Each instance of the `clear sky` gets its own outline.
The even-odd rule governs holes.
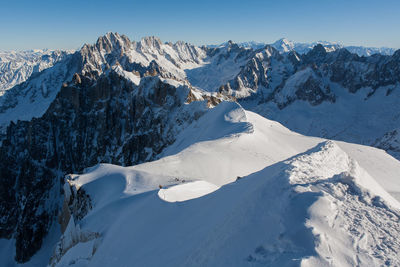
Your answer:
[[[0,50],[19,50],[36,48],[65,49],[73,49],[81,47],[85,43],[94,43],[97,37],[111,31],[127,35],[132,40],[139,40],[142,36],[154,35],[159,37],[164,41],[173,41],[182,40],[195,44],[216,44],[229,40],[238,42],[253,40],[263,42],[272,42],[283,37],[300,42],[306,42],[322,40],[339,42],[346,45],[384,46],[400,48],[400,0],[272,0],[211,1],[207,0],[198,1],[158,0],[107,0],[68,0],[0,0]]]

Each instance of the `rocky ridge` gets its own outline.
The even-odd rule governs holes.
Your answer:
[[[41,243],[51,225],[56,221],[62,205],[64,176],[69,173],[80,173],[84,168],[103,162],[127,166],[153,160],[166,148],[174,143],[176,135],[201,116],[207,108],[216,106],[220,101],[233,100],[266,117],[273,118],[301,133],[367,144],[374,144],[397,156],[396,147],[385,145],[397,135],[392,133],[400,124],[396,116],[400,112],[394,104],[399,97],[400,55],[398,51],[391,56],[377,55],[369,57],[361,57],[344,49],[329,52],[321,45],[317,45],[306,54],[299,54],[294,51],[282,54],[271,45],[256,50],[245,48],[231,42],[221,48],[197,47],[183,42],[163,43],[156,37],[147,37],[138,42],[132,42],[125,36],[110,32],[91,45],[87,44],[75,53],[67,55],[52,67],[33,75],[24,82],[8,90],[0,99],[0,130],[3,134],[0,150],[0,230],[0,238],[16,238],[16,261],[25,262],[41,247]],[[374,112],[379,116],[394,116],[384,121],[374,119],[374,125],[370,122]],[[361,111],[352,109],[360,106]]]

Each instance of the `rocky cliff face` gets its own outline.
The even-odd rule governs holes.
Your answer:
[[[8,90],[0,99],[0,139],[10,121],[16,122],[20,120],[30,120],[35,117],[41,117],[52,103],[63,84],[72,79],[74,73],[79,73],[91,79],[96,79],[105,72],[116,66],[120,66],[131,79],[133,74],[138,78],[145,76],[158,76],[175,80],[188,85],[185,69],[198,66],[207,53],[202,49],[182,42],[163,44],[157,37],[147,37],[139,42],[131,42],[126,36],[115,33],[110,33],[100,37],[94,45],[85,44],[78,52],[60,57],[59,62],[53,67],[44,70],[30,77],[24,82]]]
[[[319,44],[306,54],[300,55],[293,51],[282,54],[270,45],[256,50],[241,47],[231,42],[225,46],[216,48],[198,47],[183,42],[163,43],[156,37],[147,37],[138,42],[132,42],[125,36],[108,32],[92,45],[84,45],[80,51],[66,56],[52,67],[32,76],[26,81],[10,89],[0,99],[0,138],[0,238],[16,238],[16,258],[20,263],[28,260],[38,249],[51,224],[56,221],[62,204],[64,176],[69,173],[80,173],[84,168],[103,162],[127,166],[155,159],[163,150],[175,141],[175,136],[190,123],[200,117],[207,107],[212,107],[226,99],[239,101],[245,107],[269,118],[274,119],[301,133],[367,144],[373,144],[397,155],[397,129],[400,125],[398,102],[399,97],[400,57],[399,51],[392,56],[375,55],[370,57],[360,57],[342,48],[329,53]]]
[[[369,145],[375,145],[377,139],[399,127],[400,123],[398,115],[400,110],[396,103],[399,96],[399,68],[400,64],[399,51],[395,52],[392,56],[376,55],[368,57],[360,57],[344,49],[338,49],[329,53],[322,45],[317,45],[310,51],[303,55],[292,52],[281,54],[273,47],[267,46],[259,50],[253,51],[248,60],[233,78],[219,87],[219,92],[224,95],[234,96],[243,106],[268,118],[276,120],[288,127],[303,134],[336,139]],[[388,152],[397,157],[395,150],[385,148]]]
[[[55,98],[63,83],[71,79],[74,73],[79,72],[82,67],[82,61],[79,53],[65,55],[65,57],[52,67],[31,75],[26,81],[7,90],[0,98],[0,141],[5,133],[7,127],[11,121],[16,122],[19,120],[30,120],[35,117],[41,117]]]
[[[0,196],[1,237],[6,238],[15,237],[17,246],[16,259],[22,262],[28,260],[40,246],[42,239],[57,213],[62,177],[68,173],[82,171],[85,167],[94,165],[100,162],[105,162],[123,165],[131,165],[154,159],[165,147],[172,143],[179,130],[200,116],[206,107],[205,103],[193,102],[189,107],[185,102],[190,89],[184,86],[176,87],[164,82],[157,77],[144,78],[138,87],[111,70],[107,75],[102,75],[95,81],[85,76],[76,76],[75,80],[63,87],[45,114],[40,118],[29,122],[20,121],[9,126],[0,153],[1,198]]]
[[[345,49],[338,49],[332,52],[327,52],[325,48],[319,43],[310,51],[303,55],[299,55],[294,52],[284,54],[280,54],[275,48],[268,46],[254,52],[235,78],[223,85],[218,89],[226,94],[234,95],[239,98],[245,98],[257,92],[259,87],[264,96],[264,99],[271,100],[286,86],[294,87],[294,90],[301,90],[297,95],[299,100],[308,100],[312,103],[317,104],[321,103],[321,92],[323,87],[328,87],[331,82],[339,85],[346,89],[351,93],[356,93],[359,89],[369,87],[373,90],[370,94],[372,95],[376,89],[390,85],[396,85],[398,82],[400,63],[400,51],[398,51],[391,56],[375,55],[371,57],[361,57],[351,53]],[[310,80],[307,81],[306,87],[311,89],[310,93],[315,93],[314,97],[309,95],[305,98],[304,81],[304,74],[308,75],[310,74],[303,71],[309,68],[313,73],[314,81]],[[320,84],[321,90],[315,90],[316,84]],[[296,77],[300,82],[296,84],[292,83]],[[325,96],[325,100],[331,101],[333,99]]]
[[[40,248],[42,240],[50,226],[55,221],[60,205],[64,174],[81,171],[87,167],[103,162],[125,165],[131,165],[154,159],[165,147],[174,142],[176,134],[183,128],[202,115],[206,108],[206,102],[195,102],[185,104],[191,89],[186,85],[174,84],[175,80],[164,80],[151,63],[148,68],[137,68],[138,75],[143,75],[139,83],[124,76],[127,72],[118,64],[114,64],[114,69],[104,63],[95,66],[90,60],[95,56],[93,47],[84,47],[81,52],[83,65],[81,73],[74,75],[72,81],[64,83],[57,95],[43,116],[27,121],[19,121],[9,125],[0,150],[0,174],[1,178],[0,193],[0,238],[16,238],[16,261],[25,262]],[[106,45],[98,49],[109,49]],[[155,76],[145,74],[152,71]],[[116,52],[119,48],[108,51]]]

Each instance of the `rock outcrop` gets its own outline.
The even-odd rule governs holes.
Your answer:
[[[57,216],[60,205],[62,182],[64,174],[81,172],[85,168],[101,162],[106,162],[127,166],[154,159],[164,148],[173,143],[178,132],[200,116],[206,108],[206,102],[193,102],[189,105],[185,104],[190,89],[185,86],[174,86],[162,80],[158,76],[142,78],[138,86],[111,70],[94,79],[92,75],[75,75],[74,80],[63,86],[45,114],[40,118],[10,124],[0,150],[0,173],[1,179],[0,190],[1,194],[0,198],[1,238],[16,238],[16,261],[25,262],[40,248],[42,240],[50,226]]]

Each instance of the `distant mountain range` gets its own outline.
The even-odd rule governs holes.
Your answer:
[[[0,95],[4,94],[4,92],[12,87],[21,83],[28,79],[31,75],[53,66],[56,63],[61,60],[67,55],[76,52],[72,50],[44,50],[36,49],[17,52],[15,51],[8,51],[0,52]],[[239,47],[250,48],[255,50],[264,48],[268,44],[276,49],[281,53],[286,53],[292,51],[302,54],[309,52],[312,48],[318,44],[322,44],[327,51],[330,52],[342,48],[346,48],[349,52],[354,53],[360,56],[369,56],[374,54],[391,55],[396,51],[393,48],[383,47],[345,46],[335,43],[323,41],[308,43],[297,43],[284,38],[282,38],[271,44],[252,41],[246,42],[238,43]],[[208,47],[213,48],[226,46],[229,42],[225,42],[220,45],[208,45]]]
[[[177,266],[248,266],[260,265],[291,266],[294,262],[310,266],[399,265],[400,233],[399,212],[400,202],[400,81],[400,50],[390,53],[361,56],[335,44],[295,44],[284,39],[270,45],[250,43],[236,44],[230,41],[217,47],[197,46],[183,42],[165,43],[153,36],[134,41],[117,33],[107,33],[92,44],[85,44],[77,52],[43,51],[2,54],[3,93],[0,98],[0,262],[9,267],[25,262],[29,266],[154,266],[166,265]]]
[[[52,66],[57,62],[61,60],[68,54],[72,53],[74,51],[46,50],[26,50],[28,51],[14,52],[16,51],[4,52],[0,52],[0,95],[4,94],[5,91],[10,88],[25,81],[27,79],[32,75]]]
[[[321,41],[309,43],[302,43],[291,41],[285,38],[282,38],[271,44],[253,41],[237,43],[242,47],[256,49],[260,49],[266,46],[266,45],[270,45],[282,53],[286,53],[290,51],[295,51],[300,54],[306,53],[318,44],[323,45],[328,52],[330,52],[342,48],[346,48],[349,52],[354,53],[360,56],[370,56],[374,54],[391,55],[396,51],[396,49],[385,47],[375,47],[353,46],[344,46],[338,43],[329,42],[325,41]],[[219,45],[211,45],[208,47],[217,47],[224,46],[228,43],[226,42]]]

